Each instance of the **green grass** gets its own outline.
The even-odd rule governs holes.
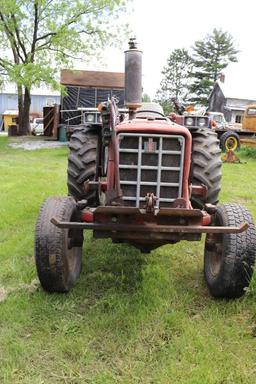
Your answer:
[[[210,296],[203,280],[203,243],[182,243],[172,246],[164,246],[146,255],[127,245],[115,245],[107,240],[94,240],[89,232],[84,249],[83,272],[75,288],[68,295],[46,294],[37,283],[34,262],[34,226],[40,205],[50,195],[66,195],[66,148],[31,151],[15,150],[7,147],[7,138],[0,138],[0,318],[0,383],[29,383],[33,384],[54,383],[90,383],[94,384],[123,383],[167,384],[172,383],[215,384],[256,383],[256,362],[255,358],[256,338],[256,281],[255,277],[245,297],[237,300],[214,300]],[[223,164],[223,187],[221,201],[238,202],[248,207],[256,220],[255,196],[256,182],[256,160],[248,158],[241,152],[246,164]]]
[[[247,158],[256,159],[256,148],[254,147],[245,146],[243,147],[242,147],[239,153],[240,154],[247,157]]]

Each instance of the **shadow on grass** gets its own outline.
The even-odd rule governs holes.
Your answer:
[[[58,323],[58,321],[66,322],[79,319],[79,327],[85,324],[81,319],[86,319],[87,325],[92,333],[94,328],[102,329],[107,329],[115,334],[116,325],[120,320],[124,325],[129,323],[128,317],[138,317],[144,306],[154,300],[151,294],[145,293],[145,299],[148,303],[144,303],[143,270],[146,263],[146,257],[137,250],[131,246],[120,244],[114,244],[109,240],[95,240],[90,237],[84,242],[83,263],[83,269],[75,287],[67,294],[48,294],[40,287],[38,291],[34,293],[30,303],[30,311],[34,320],[41,324],[47,319],[51,318]],[[102,319],[104,324],[100,324]],[[127,325],[127,330],[131,326]]]
[[[80,279],[80,283],[84,288],[88,295],[97,298],[103,296],[105,292],[113,291],[118,292],[134,292],[140,288],[143,279],[142,270],[145,263],[146,263],[145,256],[133,247],[125,244],[114,244],[109,240],[95,240],[91,238],[84,243],[83,270]]]

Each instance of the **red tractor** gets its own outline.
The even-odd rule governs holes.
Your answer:
[[[255,257],[256,233],[252,217],[246,208],[237,204],[217,205],[220,188],[221,170],[220,150],[216,134],[207,128],[188,129],[173,122],[164,116],[161,107],[155,104],[141,104],[141,54],[134,41],[130,41],[129,48],[125,53],[125,80],[127,115],[119,113],[114,99],[107,101],[101,105],[102,127],[88,124],[75,130],[69,143],[68,172],[68,197],[50,197],[43,203],[36,225],[35,257],[38,275],[43,288],[49,292],[68,292],[75,283],[81,271],[81,265],[84,230],[92,230],[94,238],[110,238],[117,243],[128,243],[147,253],[164,244],[173,244],[182,240],[199,241],[205,232],[204,270],[205,278],[211,294],[215,297],[223,297],[232,298],[241,296],[250,283]]]

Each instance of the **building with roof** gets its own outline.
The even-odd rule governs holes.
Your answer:
[[[60,93],[56,91],[52,91],[45,87],[38,88],[32,89],[31,94],[31,109],[30,107],[31,116],[42,116],[43,111],[43,107],[48,106],[55,104],[60,104]],[[18,99],[16,87],[12,84],[9,84],[0,90],[0,131],[3,126],[3,116],[8,110],[9,114],[13,111],[18,111]]]
[[[221,112],[224,114],[226,121],[233,124],[238,123],[242,123],[243,115],[246,108],[250,104],[256,104],[256,90],[255,92],[255,96],[251,95],[247,95],[245,92],[241,91],[239,96],[237,91],[232,91],[230,86],[225,82],[225,76],[222,74],[216,82],[210,95],[208,101],[208,111]]]
[[[62,123],[76,125],[81,123],[81,108],[96,108],[100,103],[108,100],[108,98],[115,97],[118,101],[119,108],[124,106],[125,82],[124,73],[118,72],[93,71],[77,70],[65,70],[67,69],[61,71],[61,83],[66,89],[66,95],[62,98],[61,107],[62,111],[61,118]]]

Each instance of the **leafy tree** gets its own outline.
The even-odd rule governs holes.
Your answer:
[[[236,50],[232,36],[225,31],[214,29],[212,34],[208,34],[203,40],[196,41],[192,51],[194,51],[193,58],[193,64],[194,68],[191,75],[192,79],[190,90],[192,96],[190,100],[203,105],[207,105],[207,100],[213,86],[221,72],[227,67],[230,62],[237,62],[237,58],[238,50]]]
[[[147,93],[143,93],[142,98],[142,102],[151,102],[151,98],[150,97]]]
[[[166,113],[173,111],[171,98],[179,99],[183,101],[187,101],[188,91],[188,85],[192,68],[192,61],[190,56],[187,50],[183,49],[175,49],[170,55],[167,61],[167,66],[163,68],[162,75],[163,73],[163,78],[160,84],[160,88],[157,92],[156,96],[156,100],[162,105]]]
[[[70,67],[75,59],[88,59],[108,43],[114,42],[119,33],[116,26],[116,19],[119,13],[126,10],[126,0],[4,0],[0,0],[0,49],[4,52],[0,57],[0,82],[7,81],[16,83],[18,92],[18,101],[20,133],[27,134],[29,130],[29,113],[31,100],[30,96],[31,86],[39,86],[43,83],[49,84],[54,90],[59,87],[56,76],[61,66]]]

